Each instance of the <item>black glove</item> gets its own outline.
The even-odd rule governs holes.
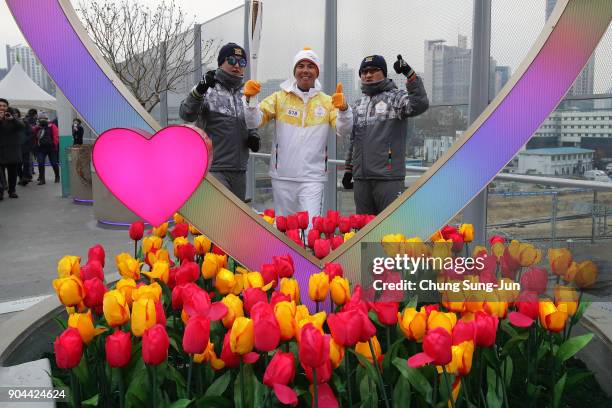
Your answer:
[[[248,138],[247,139],[247,145],[249,149],[253,152],[258,152],[260,148],[260,138],[257,136],[253,134],[249,134]]]
[[[415,71],[403,60],[401,55],[398,54],[397,59],[393,66],[394,69],[397,74],[402,74],[406,76],[409,80],[417,76],[416,75]]]
[[[353,175],[352,172],[346,171],[344,174],[342,181],[342,183],[343,187],[347,190],[349,190],[353,189],[353,186],[354,184],[352,180]]]
[[[210,88],[214,86],[216,82],[215,77],[215,70],[210,70],[212,71],[209,71],[204,75],[202,79],[197,85],[195,89],[201,95],[205,95],[206,91]]]

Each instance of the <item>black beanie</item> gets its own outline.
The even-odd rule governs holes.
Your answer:
[[[232,56],[232,55],[238,58],[242,58],[247,59],[246,52],[242,47],[235,43],[227,43],[220,49],[219,54],[217,59],[218,63],[218,66],[221,66],[227,57]]]
[[[362,70],[368,67],[375,67],[380,68],[383,72],[384,76],[387,77],[387,65],[385,60],[383,56],[377,55],[373,55],[367,56],[362,60],[359,70],[360,77]]]

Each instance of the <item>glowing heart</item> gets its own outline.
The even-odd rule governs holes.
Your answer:
[[[110,129],[99,136],[93,148],[93,163],[97,174],[106,187],[128,208],[155,227],[168,220],[189,198],[204,178],[212,160],[209,140],[201,130],[187,126],[171,126],[161,130],[152,136],[145,131],[121,128]]]

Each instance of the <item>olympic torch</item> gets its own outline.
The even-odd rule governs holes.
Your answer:
[[[248,39],[249,41],[249,50],[250,56],[249,60],[250,64],[250,79],[257,80],[257,72],[259,52],[261,34],[263,11],[263,0],[250,0],[250,14],[248,31],[249,35]],[[249,101],[249,106],[257,106],[257,97],[251,97]]]

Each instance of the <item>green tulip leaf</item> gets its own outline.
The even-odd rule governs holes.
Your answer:
[[[82,406],[87,407],[97,407],[98,405],[99,398],[99,394],[97,394],[92,397],[86,400],[81,402]]]
[[[505,365],[502,366],[504,371],[503,374],[505,381],[507,387],[509,387],[511,383],[513,372],[513,361],[511,357],[507,357],[505,360]]]
[[[231,401],[223,397],[219,396],[205,396],[198,398],[195,402],[195,408],[231,408],[234,406]]]
[[[400,405],[404,408],[410,408],[411,404],[411,385],[408,379],[404,376],[400,375],[397,381],[393,391],[393,400],[398,406]]]
[[[486,397],[487,403],[487,408],[498,408],[502,406],[502,387],[501,382],[493,368],[487,366],[487,381],[488,389]]]
[[[167,379],[176,385],[177,394],[178,398],[187,398],[186,386],[186,382],[182,374],[173,366],[169,364],[167,374]]]
[[[228,371],[213,382],[208,388],[205,393],[205,396],[221,396],[225,392],[231,381],[231,373],[232,372]]]
[[[566,372],[556,384],[555,384],[553,392],[553,408],[558,408],[560,405],[561,399],[565,385],[567,376]]]
[[[526,333],[519,334],[509,339],[504,345],[502,349],[501,356],[502,359],[509,355],[510,352],[519,345],[527,340],[528,336],[528,332],[524,332]]]
[[[581,300],[578,309],[576,313],[572,318],[574,322],[578,322],[581,319],[585,312],[588,308],[590,306],[591,302],[586,300]]]
[[[192,400],[188,399],[179,399],[179,400],[172,402],[169,406],[168,404],[168,408],[185,408],[189,406],[192,402]]]
[[[432,386],[422,373],[418,369],[409,367],[407,364],[406,360],[396,357],[393,361],[394,366],[398,368],[402,376],[406,377],[410,383],[418,393],[424,397],[427,401],[431,403],[432,391]]]
[[[358,359],[362,366],[365,367],[365,371],[367,376],[376,384],[378,380],[378,375],[376,370],[372,363],[365,357],[351,349],[348,350],[355,355]]]
[[[575,355],[579,351],[587,345],[593,337],[594,335],[593,333],[590,333],[574,337],[564,342],[559,348],[556,353],[556,357],[558,361],[562,363]]]

